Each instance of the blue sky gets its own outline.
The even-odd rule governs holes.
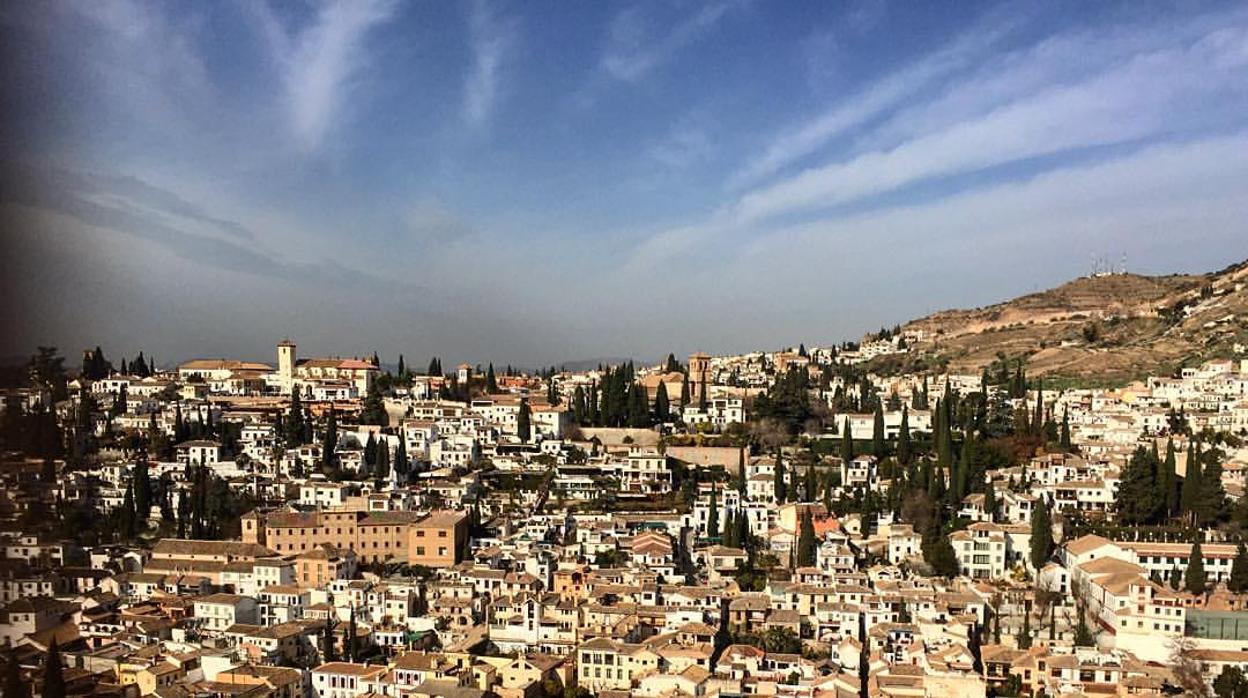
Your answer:
[[[2,127],[5,327],[0,354],[27,353],[35,343],[55,343],[70,352],[99,343],[112,355],[269,357],[273,342],[288,334],[310,352],[461,359],[532,365],[587,357],[743,350],[835,341],[947,307],[980,305],[1053,285],[1088,271],[1090,256],[1127,257],[1131,270],[1150,273],[1211,270],[1248,256],[1248,8],[1241,3],[925,3],[880,1],[804,3],[286,2],[151,3],[120,1],[16,3],[0,10],[5,110]]]

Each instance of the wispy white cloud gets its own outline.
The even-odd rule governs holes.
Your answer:
[[[954,73],[967,67],[987,54],[1016,29],[1021,19],[1017,16],[992,13],[950,44],[873,83],[862,92],[838,101],[836,105],[815,117],[776,135],[761,155],[749,161],[729,182],[734,187],[744,186],[772,175],[787,166],[814,153],[834,139],[894,108]],[[824,33],[819,40],[825,43],[830,40]]]
[[[666,33],[655,34],[649,26],[652,22],[642,6],[635,6],[618,13],[611,22],[607,44],[601,63],[604,70],[615,79],[631,82],[640,79],[671,58],[678,52],[708,33],[732,10],[743,3],[737,2],[714,2],[701,6],[697,12],[676,22]]]
[[[394,0],[332,0],[321,5],[312,23],[293,36],[265,7],[253,8],[257,24],[280,68],[291,126],[298,145],[307,153],[319,149],[342,112],[356,79],[368,66],[369,54],[365,39],[370,31],[391,19],[396,14],[397,4]]]
[[[705,116],[698,114],[692,114],[678,120],[667,135],[646,149],[646,153],[651,159],[667,168],[682,169],[704,161],[712,156],[714,148]]]
[[[500,89],[499,74],[517,41],[518,25],[514,18],[500,17],[486,0],[473,0],[469,15],[469,38],[472,61],[464,92],[464,114],[468,125],[479,126],[487,122],[498,98]]]
[[[985,114],[915,138],[888,150],[867,152],[846,161],[813,168],[769,186],[744,194],[736,209],[745,221],[832,206],[888,191],[920,181],[1083,148],[1122,143],[1163,133],[1186,105],[1203,102],[1206,110],[1215,104],[1243,106],[1247,92],[1242,86],[1248,76],[1248,28],[1217,29],[1190,46],[1166,47],[1132,56],[1128,60],[1088,79],[1068,85],[1051,86],[1038,93],[1003,103]]]

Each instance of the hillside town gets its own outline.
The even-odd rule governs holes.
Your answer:
[[[72,365],[53,347],[39,347],[5,393],[0,422],[0,658],[5,696],[158,698],[617,698],[860,697],[1248,694],[1248,349],[1109,388],[1029,374],[1025,361],[1003,355],[977,373],[952,374],[914,349],[924,338],[894,327],[852,343],[725,356],[697,353],[648,365],[628,361],[581,370],[409,362],[408,358],[305,356],[290,338],[277,343],[273,363],[215,357],[161,366],[147,356],[110,360],[98,346]],[[897,356],[907,358],[903,372],[878,369]]]

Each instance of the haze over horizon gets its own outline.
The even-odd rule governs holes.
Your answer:
[[[838,341],[946,308],[984,305],[1055,285],[1087,272],[1093,254],[1145,274],[1207,272],[1248,257],[1248,7],[1240,3],[960,3],[948,9],[873,0],[806,6],[745,2],[638,4],[409,3],[365,0],[341,3],[29,3],[0,8],[0,57],[6,113],[0,119],[0,279],[0,356],[30,353],[37,344],[55,344],[68,356],[98,343],[113,359],[143,351],[163,362],[202,356],[266,358],[283,335],[296,339],[303,354],[404,356],[417,368],[436,354],[446,361],[537,366],[602,356],[658,357],[704,349],[719,353]]]

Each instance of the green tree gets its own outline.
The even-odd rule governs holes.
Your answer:
[[[1224,666],[1221,672],[1212,684],[1214,695],[1218,698],[1248,698],[1248,679],[1240,667],[1228,664]]]
[[[1189,593],[1200,595],[1206,592],[1206,575],[1204,567],[1203,556],[1200,541],[1198,540],[1193,543],[1189,556],[1189,562],[1184,574],[1184,587]]]
[[[1194,522],[1197,518],[1197,513],[1202,489],[1200,460],[1197,454],[1194,443],[1189,443],[1186,468],[1181,487],[1180,500],[1180,510]]]
[[[11,650],[7,655],[5,666],[5,676],[3,690],[3,696],[17,698],[29,698],[30,692],[29,688],[24,682],[22,678],[20,666],[17,658]]]
[[[993,482],[990,478],[986,484],[984,492],[984,498],[983,502],[984,508],[989,516],[991,521],[996,521],[997,501]]]
[[[1229,579],[1227,585],[1229,590],[1236,593],[1240,593],[1248,591],[1248,552],[1242,539],[1237,546],[1236,556],[1233,562]]]
[[[336,411],[331,403],[326,419],[326,423],[321,446],[321,468],[324,473],[334,473],[337,469],[337,461],[336,450],[338,442],[337,422]]]
[[[292,392],[287,416],[283,421],[285,445],[289,448],[295,448],[304,444],[305,424],[305,417],[299,390],[295,388]],[[181,436],[175,436],[175,440],[179,440]],[[180,417],[180,410],[177,416]]]
[[[146,523],[153,500],[152,487],[149,472],[148,464],[145,458],[139,460],[134,467],[133,483],[134,495],[134,506],[138,521]]]
[[[1146,525],[1159,523],[1163,517],[1165,505],[1164,497],[1158,485],[1160,464],[1154,453],[1141,446],[1136,449],[1122,473],[1116,503],[1119,519],[1126,525]]]
[[[718,501],[718,490],[713,487],[711,492],[707,523],[707,538],[714,537],[719,530]]]
[[[886,441],[885,436],[885,426],[883,408],[881,404],[877,402],[875,408],[873,420],[872,453],[877,459],[883,459],[885,456]]]
[[[327,619],[323,627],[321,645],[322,661],[326,663],[337,661],[337,657],[335,637],[331,620]]]
[[[901,422],[897,446],[897,459],[903,465],[909,465],[913,456],[908,414],[908,408],[903,404]]]
[[[773,478],[773,487],[775,500],[777,504],[783,504],[786,500],[786,488],[785,467],[782,458],[781,453],[777,451],[775,458],[775,462]]]
[[[496,379],[495,371],[492,362],[488,366],[486,381],[486,393],[493,394],[500,392],[498,386]]]
[[[66,687],[63,675],[63,667],[57,639],[53,637],[44,661],[44,674],[41,698],[66,698]]]
[[[1167,439],[1165,459],[1162,463],[1159,478],[1159,487],[1164,498],[1165,506],[1165,514],[1167,518],[1178,514],[1179,498],[1177,468],[1175,447],[1172,439]]]
[[[657,388],[654,404],[654,409],[655,419],[661,423],[666,422],[670,420],[670,408],[669,399],[665,383],[660,381]]]
[[[1030,618],[1031,614],[1029,609],[1025,609],[1023,616],[1023,625],[1019,634],[1016,639],[1019,649],[1025,650],[1030,648],[1032,644],[1032,630],[1030,624]]]
[[[842,459],[846,464],[854,459],[854,453],[851,424],[849,418],[845,417],[841,438],[841,443],[840,454]]]
[[[1078,621],[1075,632],[1074,642],[1075,646],[1094,647],[1096,643],[1095,638],[1087,623],[1085,610],[1081,607],[1077,609]]]
[[[810,507],[805,507],[800,520],[797,559],[798,566],[810,566],[815,563],[817,543],[813,522],[813,515]]]
[[[1048,560],[1053,550],[1052,519],[1047,501],[1042,495],[1034,504],[1031,522],[1030,553],[1030,560],[1034,569],[1038,572]]]
[[[522,442],[527,443],[531,437],[531,410],[527,400],[522,399],[520,403],[519,412],[517,418],[517,434]]]
[[[374,469],[373,478],[380,481],[385,481],[390,479],[391,470],[389,442],[385,439],[380,439],[377,445],[377,462]]]
[[[369,383],[360,418],[360,424],[387,426],[389,421],[377,380]]]
[[[1060,429],[1059,446],[1062,452],[1070,453],[1073,449],[1068,413],[1064,410]]]

